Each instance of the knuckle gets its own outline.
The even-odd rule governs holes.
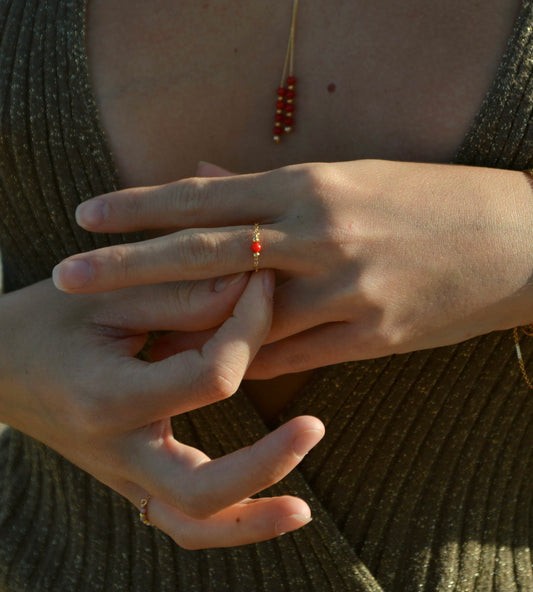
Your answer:
[[[205,178],[191,178],[171,185],[171,202],[174,209],[178,211],[187,218],[195,218],[205,213],[209,200],[209,189],[210,185]]]
[[[287,243],[290,252],[284,253],[285,257],[303,273],[331,272],[331,262],[339,257],[341,261],[347,260],[348,243],[353,234],[348,232],[345,221],[339,219],[338,210],[334,202],[343,191],[341,173],[332,163],[308,163],[286,167],[285,172],[287,176],[284,183],[293,197],[291,202],[293,231],[298,233],[299,239],[295,246],[292,240]]]
[[[136,188],[130,190],[130,192],[127,197],[120,202],[121,208],[120,215],[130,220],[143,220],[146,214],[146,207],[150,205],[154,200],[146,199],[144,193],[144,189]]]
[[[127,278],[131,276],[133,271],[132,268],[133,267],[132,263],[131,252],[129,248],[125,245],[118,245],[112,249],[112,257],[113,267],[120,277]]]
[[[230,398],[239,388],[242,377],[242,373],[225,364],[220,363],[218,364],[207,364],[201,373],[201,382],[198,386],[197,394],[198,406],[205,406]]]
[[[168,304],[169,310],[175,312],[176,314],[180,314],[184,311],[192,311],[195,307],[196,301],[194,288],[195,284],[191,282],[179,282],[170,287],[168,298]]]
[[[215,262],[220,263],[223,253],[220,242],[216,236],[212,233],[208,233],[195,231],[184,231],[182,234],[177,236],[177,245],[178,251],[182,253],[184,258],[183,263],[200,271],[204,271],[209,268]]]
[[[281,173],[287,175],[286,183],[292,187],[293,195],[301,195],[315,194],[321,191],[326,183],[332,179],[332,168],[330,164],[326,163],[303,163],[305,164],[293,165],[283,168]]]
[[[208,388],[214,401],[218,401],[226,399],[232,396],[238,389],[243,375],[231,365],[227,363],[218,363],[213,366],[207,375],[207,382]]]

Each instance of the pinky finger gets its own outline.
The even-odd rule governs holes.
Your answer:
[[[154,500],[155,503],[151,504],[151,515],[156,524],[163,524],[165,532],[170,535],[177,544],[186,549],[192,550],[221,547],[232,547],[264,541],[297,529],[311,521],[311,512],[303,500],[288,496],[271,498],[248,499],[223,510],[205,520],[200,520],[189,517],[172,507]]]
[[[127,497],[139,508],[139,520],[143,515],[151,526],[155,526],[167,534],[182,548],[190,550],[239,546],[268,540],[300,528],[312,520],[309,506],[302,500],[292,496],[246,499],[223,510],[204,520],[192,518],[173,507],[153,497],[146,496],[141,488],[131,485]],[[142,499],[149,500],[142,514],[140,505]]]

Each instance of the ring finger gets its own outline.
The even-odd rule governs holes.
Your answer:
[[[254,269],[254,227],[237,226],[217,229],[189,229],[137,243],[108,247],[70,257],[55,267],[53,275],[55,285],[64,291],[78,293],[100,292],[139,285],[181,280],[196,280],[246,271]],[[295,255],[289,247],[286,233],[272,225],[260,226],[258,236],[261,249],[258,258],[258,267],[292,271],[297,265]],[[298,271],[305,272],[300,261]]]

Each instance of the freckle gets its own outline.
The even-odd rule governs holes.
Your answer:
[[[241,519],[242,518],[238,517],[236,519],[236,523],[240,523]]]
[[[330,83],[327,88],[328,92],[330,93],[334,93],[336,90],[336,84],[334,83]]]
[[[236,55],[239,51],[239,49],[238,48],[234,48],[234,52]]]

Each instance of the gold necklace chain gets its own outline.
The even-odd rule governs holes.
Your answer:
[[[296,77],[294,75],[295,32],[296,30],[296,20],[298,9],[298,0],[293,0],[293,8],[291,25],[286,55],[279,88],[277,90],[276,110],[273,140],[278,145],[281,141],[282,135],[291,133],[294,125],[295,103],[294,105]]]

